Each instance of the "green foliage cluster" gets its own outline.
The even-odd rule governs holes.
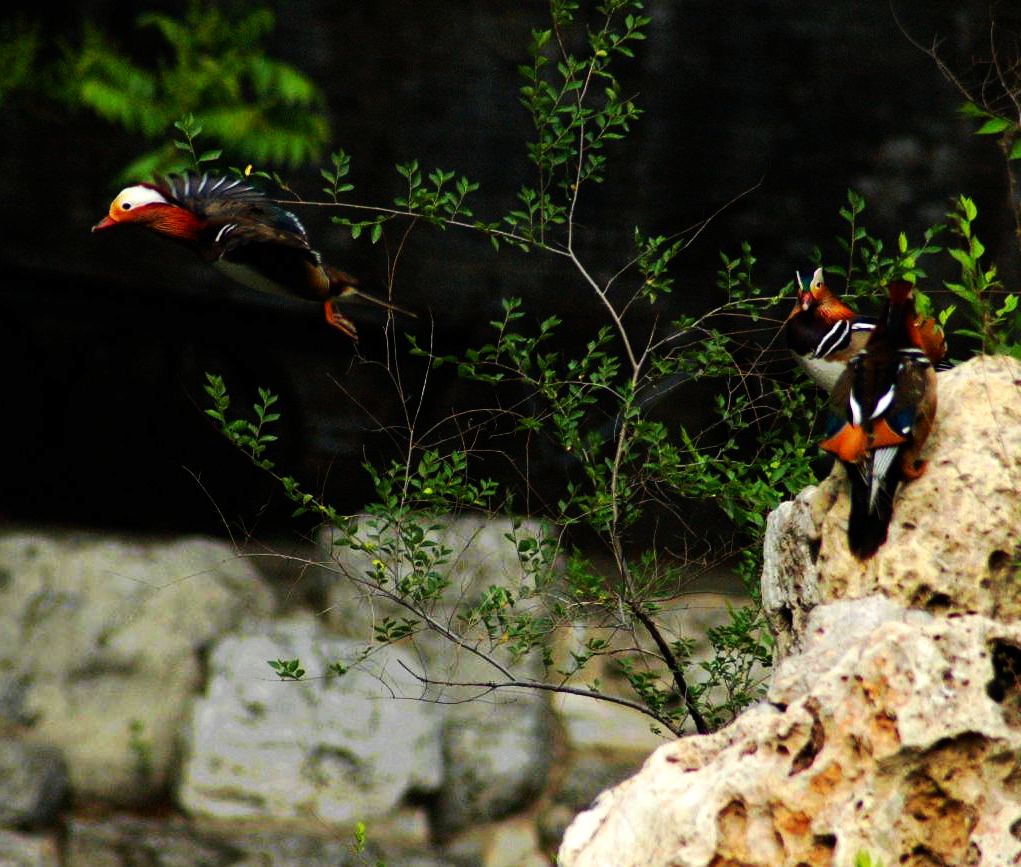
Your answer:
[[[1021,358],[1021,315],[1018,311],[1018,296],[1007,288],[999,278],[995,264],[987,262],[986,249],[977,233],[978,209],[973,199],[961,194],[953,201],[945,222],[927,227],[918,242],[912,244],[905,233],[899,233],[895,250],[888,250],[882,240],[871,235],[861,221],[867,204],[855,191],[848,191],[848,204],[839,210],[848,225],[848,236],[839,242],[847,257],[845,265],[829,265],[826,274],[842,278],[846,288],[843,295],[875,301],[878,288],[897,278],[923,282],[928,276],[921,260],[928,259],[945,264],[948,256],[959,271],[957,279],[944,281],[938,292],[949,301],[938,306],[934,300],[932,286],[922,289],[920,284],[915,293],[921,313],[935,316],[943,327],[949,330],[958,346],[970,345],[975,351],[987,354],[1006,354]],[[821,263],[821,253],[817,250],[814,258]]]
[[[633,43],[645,39],[644,29],[651,19],[641,13],[641,6],[625,0],[609,0],[595,7],[600,20],[586,31],[583,51],[572,50],[570,30],[580,10],[577,0],[551,0],[552,27],[533,31],[528,62],[518,68],[525,81],[520,91],[522,103],[530,114],[536,136],[527,146],[528,155],[536,170],[536,182],[522,186],[517,196],[521,206],[502,217],[513,236],[529,244],[545,244],[551,242],[551,230],[558,226],[571,230],[574,205],[585,182],[601,183],[605,177],[607,143],[623,138],[640,113],[633,100],[625,96],[612,67],[616,59],[633,57]]]
[[[37,63],[41,41],[39,26],[22,17],[0,22],[0,104],[5,103],[12,94],[29,86]]]
[[[996,137],[1008,161],[1016,161],[1021,160],[1021,138],[1019,134],[1021,130],[1021,124],[1016,117],[1011,117],[1005,112],[984,107],[969,99],[964,102],[961,107],[961,114],[978,122],[977,135]]]
[[[76,109],[83,107],[119,127],[156,143],[155,147],[124,168],[121,178],[135,180],[180,168],[180,158],[166,136],[173,123],[186,115],[200,115],[206,134],[254,163],[293,167],[318,159],[330,134],[321,93],[309,78],[293,67],[268,55],[265,44],[275,25],[273,12],[261,5],[230,15],[214,4],[191,0],[182,16],[147,11],[135,17],[137,44],[119,44],[96,25],[86,22],[79,42],[61,44],[61,60],[50,64],[42,62],[40,26],[26,19],[0,27],[0,102],[17,89],[31,88]],[[154,51],[159,59],[155,65],[147,55]]]

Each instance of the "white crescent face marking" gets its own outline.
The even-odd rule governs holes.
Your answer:
[[[136,185],[126,188],[120,192],[111,205],[111,211],[116,212],[128,211],[147,204],[162,203],[168,203],[166,198],[156,190],[142,185]]]

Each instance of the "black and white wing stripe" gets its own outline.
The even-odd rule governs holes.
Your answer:
[[[228,218],[233,216],[259,221],[273,228],[307,238],[306,228],[295,214],[266,197],[264,192],[239,178],[190,173],[165,177],[163,190],[170,199],[205,219]]]

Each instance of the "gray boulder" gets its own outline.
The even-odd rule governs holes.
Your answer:
[[[31,835],[0,829],[0,863],[6,867],[62,867],[57,842],[53,837],[44,837]]]
[[[178,728],[186,718],[191,698],[202,682],[200,651],[211,639],[233,628],[246,614],[272,611],[273,596],[254,568],[224,543],[195,537],[164,544],[118,540],[91,535],[9,533],[0,537],[0,718],[17,727],[23,740],[59,748],[66,759],[73,791],[126,803],[142,800],[166,784],[170,774]]]
[[[330,824],[342,824],[388,814],[409,794],[437,790],[441,779],[440,731],[443,707],[418,700],[422,689],[403,667],[414,660],[398,647],[384,647],[340,678],[326,673],[331,663],[356,660],[364,645],[323,635],[313,617],[265,624],[221,641],[210,654],[208,694],[194,706],[179,794],[180,804],[192,815],[221,819],[313,819]],[[308,674],[303,682],[281,681],[267,665],[267,660],[299,659]]]

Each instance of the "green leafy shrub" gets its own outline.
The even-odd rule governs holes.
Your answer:
[[[182,16],[146,11],[134,18],[139,36],[157,33],[162,44],[153,57],[133,58],[132,46],[117,43],[95,24],[86,21],[79,41],[62,43],[62,60],[44,64],[40,48],[43,41],[39,27],[27,19],[3,25],[0,36],[0,101],[19,89],[33,89],[76,109],[84,108],[127,131],[157,143],[155,147],[122,169],[122,180],[136,180],[181,167],[178,153],[166,135],[175,121],[187,115],[200,116],[206,135],[254,163],[292,168],[320,158],[329,134],[322,95],[312,81],[297,69],[270,56],[264,44],[276,24],[271,10],[258,6],[230,15],[216,5],[191,0]]]
[[[593,295],[606,319],[574,354],[558,316],[535,321],[520,299],[506,299],[490,341],[459,356],[439,356],[412,338],[411,355],[431,367],[454,366],[461,377],[492,387],[496,402],[485,413],[490,431],[532,442],[541,437],[568,468],[560,497],[541,513],[554,533],[514,532],[522,572],[514,585],[491,588],[450,623],[434,616],[457,553],[441,540],[447,519],[462,510],[520,515],[526,493],[476,473],[483,452],[408,425],[397,460],[364,465],[376,492],[360,519],[340,514],[285,473],[277,476],[300,513],[312,512],[334,527],[334,545],[371,556],[366,574],[341,576],[405,611],[376,621],[374,642],[409,641],[429,629],[486,660],[495,675],[483,687],[526,686],[576,693],[628,705],[652,717],[656,727],[679,733],[688,720],[700,732],[722,724],[760,694],[762,673],[771,653],[768,634],[754,607],[731,610],[729,623],[709,634],[710,659],[696,661],[694,636],[676,634],[662,616],[694,574],[742,553],[749,579],[756,571],[758,545],[767,511],[813,478],[803,454],[810,447],[802,415],[811,398],[786,399],[781,385],[758,377],[744,341],[723,327],[728,318],[757,322],[778,299],[753,285],[751,250],[722,259],[719,305],[704,313],[660,320],[641,314],[673,292],[670,264],[692,240],[630,232],[633,253],[613,279],[597,281],[575,246],[582,231],[573,218],[581,195],[610,172],[607,144],[623,139],[641,112],[616,79],[613,64],[631,57],[649,22],[637,0],[616,0],[597,6],[592,19],[582,19],[578,3],[552,0],[550,26],[532,34],[520,98],[534,121],[535,138],[526,146],[536,178],[520,188],[517,208],[488,220],[475,218],[477,185],[446,170],[423,171],[415,161],[396,167],[405,189],[389,208],[372,209],[368,218],[335,217],[357,237],[365,230],[372,240],[418,222],[484,232],[498,249],[506,244],[570,262],[578,281],[575,290]],[[225,434],[266,471],[277,473],[265,451],[273,396],[263,393],[252,421],[231,416],[222,381],[210,376],[211,414]],[[703,383],[716,393],[713,422],[702,430],[677,429],[656,415],[661,402]],[[710,503],[731,526],[728,541],[716,549],[687,537],[686,502]],[[349,156],[339,150],[323,173],[328,197],[342,210],[351,191]],[[682,554],[668,555],[637,539],[664,514],[676,525]],[[583,622],[591,632],[563,658],[555,659],[550,636]],[[610,555],[610,568],[578,546],[574,539],[593,535]],[[608,693],[592,665],[628,684],[632,696]],[[386,361],[399,399],[409,405],[414,397],[401,393],[396,345]],[[535,654],[543,664],[543,678],[524,676],[514,665]]]

